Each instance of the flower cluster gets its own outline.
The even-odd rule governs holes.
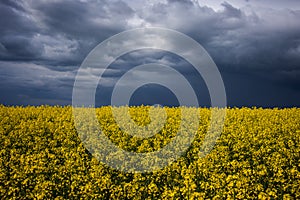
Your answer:
[[[130,135],[122,130],[118,123],[127,124],[126,120],[116,122],[111,107],[96,108],[96,115],[101,129],[110,140],[119,147],[125,150],[139,153],[156,151],[168,144],[176,135],[180,125],[181,109],[198,109],[200,114],[199,127],[195,138],[187,152],[176,161],[164,168],[150,173],[126,173],[115,170],[98,161],[85,147],[79,137],[75,127],[72,112],[72,107],[47,106],[33,107],[10,107],[0,106],[0,199],[7,199],[32,199],[75,199],[79,198],[90,199],[204,199],[208,198],[217,199],[225,198],[234,199],[247,199],[251,198],[268,199],[300,199],[300,108],[280,109],[242,108],[228,108],[226,112],[226,118],[223,131],[212,151],[206,157],[199,157],[199,152],[210,123],[211,109],[205,108],[165,108],[167,116],[163,128],[156,134],[151,137],[143,139]],[[149,106],[129,107],[131,118],[140,126],[145,126],[151,122],[149,115]],[[121,116],[124,111],[121,107],[119,111]]]

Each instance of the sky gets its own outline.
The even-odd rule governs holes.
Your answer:
[[[123,31],[135,28],[154,27],[168,28],[184,33],[202,45],[217,65],[224,82],[228,106],[289,107],[300,107],[300,4],[298,0],[231,0],[225,1],[211,0],[71,0],[0,0],[0,104],[9,105],[72,105],[72,94],[75,78],[80,66],[86,57],[97,45],[110,37]],[[155,50],[142,50],[128,53],[116,59],[105,73],[99,84],[95,98],[95,106],[110,105],[110,98],[115,84],[127,70],[140,64],[156,62],[166,64],[179,70],[190,82],[196,93],[201,106],[210,106],[210,97],[204,81],[197,74],[191,65],[185,60],[177,55],[167,52]],[[171,106],[179,104],[175,94],[167,88],[156,84],[140,86],[132,96],[130,104],[134,105],[145,104],[159,104]],[[93,75],[93,68],[89,73]],[[148,72],[144,71],[143,77]],[[171,74],[165,74],[170,78]]]

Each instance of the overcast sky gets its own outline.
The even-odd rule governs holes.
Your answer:
[[[32,105],[51,104],[67,105],[72,103],[72,90],[77,70],[89,52],[104,40],[122,31],[134,28],[149,27],[153,26],[173,29],[181,32],[191,37],[203,46],[215,62],[220,71],[224,81],[229,106],[244,106],[285,107],[300,106],[300,0],[230,0],[226,1],[210,0],[83,0],[0,0],[0,104],[11,105]],[[112,63],[111,70],[115,69],[124,70],[131,66],[159,61],[177,68],[189,78],[200,100],[200,105],[209,106],[209,97],[204,83],[194,84],[195,75],[187,62],[177,56],[166,52],[150,51],[131,52]],[[133,96],[132,105],[140,103],[174,105],[179,104],[175,97],[167,88],[151,85],[140,88]],[[124,73],[112,73],[108,71],[105,75],[103,87],[99,87],[96,97],[97,105],[109,104],[110,95],[115,82]]]

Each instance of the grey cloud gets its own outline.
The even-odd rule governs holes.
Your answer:
[[[22,4],[22,1],[14,0],[2,0],[1,2],[2,4],[15,9],[21,11],[25,11],[25,10]]]
[[[66,85],[66,83],[72,83],[72,84],[69,84],[70,88],[73,84],[73,80],[76,72],[75,71],[65,72],[54,71],[42,66],[34,64],[23,63],[17,62],[5,62],[1,61],[0,64],[1,65],[0,72],[1,82],[13,86],[14,85],[24,87],[31,86],[29,87],[39,88],[43,87],[48,88],[52,88],[54,89],[62,85]],[[5,84],[0,85],[5,86]]]
[[[31,40],[38,29],[28,15],[24,14],[24,9],[21,9],[21,3],[13,1],[4,1],[0,3],[0,12],[2,16],[0,19],[0,27],[2,27],[0,30],[0,42],[1,46],[0,51],[0,60],[32,60],[36,59],[41,55],[42,47],[41,45],[33,43]]]
[[[2,37],[0,57],[4,60],[38,60],[40,55],[42,55],[43,51],[43,47],[40,45],[31,41],[30,38],[29,38],[19,35],[17,36],[10,35]]]
[[[251,69],[259,70],[288,68],[294,66],[293,62],[299,63],[295,57],[292,59],[291,55],[292,50],[299,39],[300,31],[300,25],[298,22],[300,15],[299,11],[287,10],[262,9],[257,11],[251,8],[236,8],[226,2],[223,3],[224,10],[217,12],[211,9],[205,7],[201,7],[195,4],[187,9],[182,9],[180,2],[175,5],[169,2],[160,7],[159,17],[156,15],[152,17],[151,13],[159,8],[154,5],[140,11],[139,16],[145,20],[153,23],[158,26],[169,27],[179,30],[191,36],[199,42],[211,53],[213,57],[222,69],[252,70]]]
[[[193,1],[189,0],[168,0],[168,3],[178,3],[182,5],[189,6],[193,6],[193,4],[194,6]]]
[[[53,1],[36,3],[34,7],[39,13],[48,30],[54,31],[54,34],[62,34],[81,40],[85,39],[89,41],[94,40],[99,42],[114,33],[124,30],[125,26],[124,20],[132,15],[133,11],[123,1],[117,1],[110,3],[106,1],[89,1],[85,2],[66,0],[68,1]]]
[[[65,63],[68,65],[72,64],[79,65],[89,51],[91,51],[93,47],[106,38],[125,29],[124,24],[124,16],[130,15],[132,11],[125,3],[121,2],[108,3],[102,0],[100,4],[96,1],[83,2],[75,1],[56,1],[54,2],[44,2],[38,3],[34,7],[38,12],[45,26],[45,30],[50,33],[51,32],[50,36],[59,35],[67,41],[69,40],[76,41],[77,46],[73,51],[72,57],[59,59],[60,64]],[[63,45],[65,41],[61,41]]]
[[[289,87],[289,94],[293,91],[299,91],[300,51],[300,11],[291,6],[287,9],[280,9],[262,8],[253,0],[249,1],[245,7],[236,7],[228,1],[222,3],[223,9],[217,11],[193,1],[186,0],[148,1],[141,3],[135,3],[141,6],[134,6],[134,1],[114,1],[102,0],[79,1],[74,0],[58,1],[43,0],[39,1],[31,0],[2,0],[0,4],[0,60],[5,62],[0,63],[0,74],[2,78],[2,92],[7,85],[16,88],[20,85],[26,85],[32,89],[26,96],[33,96],[37,103],[40,96],[35,96],[35,90],[41,87],[49,88],[48,92],[39,92],[41,96],[53,95],[54,88],[61,88],[56,96],[66,98],[64,94],[69,94],[72,80],[80,64],[90,51],[98,44],[109,37],[126,29],[150,26],[156,26],[174,29],[182,32],[190,36],[204,46],[223,73],[231,73],[237,76],[248,75],[255,82],[258,77],[280,86],[281,91]],[[139,55],[137,51],[118,60],[110,67],[114,70],[106,72],[107,83],[113,81],[131,67],[139,64],[157,61],[182,69],[183,73],[192,74],[185,63],[172,56],[157,52],[144,52]],[[44,74],[52,74],[53,78],[40,79],[35,71]],[[27,71],[21,70],[33,65],[42,66],[42,68]],[[23,79],[22,73],[27,74],[35,74],[34,78]],[[295,5],[295,1],[288,1],[284,6]],[[59,76],[64,74],[72,78],[66,80]],[[35,80],[46,83],[44,86],[36,84]],[[227,80],[230,89],[232,82]],[[21,89],[14,92],[22,94]],[[50,82],[58,79],[57,84]],[[9,63],[14,63],[7,69]],[[22,78],[17,81],[19,74]],[[69,92],[64,92],[66,87]]]
[[[79,65],[90,50],[97,44],[106,38],[125,29],[126,22],[125,19],[134,13],[131,8],[121,1],[114,1],[113,3],[93,1],[84,2],[78,1],[9,1],[8,0],[0,2],[0,12],[2,16],[0,19],[0,26],[5,28],[0,30],[0,60],[25,61],[32,61],[39,64],[45,63],[49,66],[63,65]]]
[[[223,13],[227,16],[229,17],[240,18],[242,17],[242,13],[241,10],[234,7],[232,5],[225,1],[225,2],[221,4],[225,9],[224,9]]]
[[[0,95],[0,102],[9,105],[36,105],[47,104],[54,105],[58,104],[62,105],[66,105],[71,103],[71,99],[73,83],[74,82],[75,72],[61,72],[53,71],[45,67],[39,65],[33,64],[24,63],[16,62],[6,62],[0,61],[0,89],[1,93],[6,95]]]
[[[136,20],[136,16],[147,24],[172,28],[187,33],[203,45],[212,55],[215,60],[224,68],[246,70],[253,67],[264,70],[271,67],[275,68],[295,62],[294,66],[299,63],[293,45],[299,40],[300,30],[298,20],[300,15],[298,11],[286,10],[282,11],[270,10],[254,10],[250,8],[236,8],[227,2],[222,3],[224,11],[215,11],[207,7],[202,7],[193,1],[186,0],[182,1],[169,1],[162,3],[145,4],[144,8],[140,10],[135,10],[122,1],[115,1],[111,2],[105,1],[64,1],[28,1],[27,3],[33,11],[29,12],[21,2],[5,0],[1,4],[2,14],[7,20],[2,17],[0,23],[3,28],[1,36],[0,55],[2,60],[33,60],[39,63],[45,62],[48,66],[63,65],[79,65],[90,50],[97,44],[112,35],[130,27],[130,22]],[[37,19],[41,23],[37,26],[32,19]],[[286,63],[279,63],[277,60],[283,61]],[[279,19],[274,22],[273,18]],[[271,65],[275,62],[277,66]]]

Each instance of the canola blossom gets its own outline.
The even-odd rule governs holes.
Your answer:
[[[122,120],[123,113],[128,111],[133,121],[140,127],[146,127],[151,122],[149,115],[150,106],[131,107],[127,110],[122,107],[118,108],[113,112],[119,114],[117,123],[113,115],[112,107],[103,107],[95,109],[99,126],[107,138],[120,148],[127,151],[140,153],[157,151],[171,142],[178,132],[181,121],[181,110],[192,109],[200,113],[199,126],[194,139],[186,152],[179,158],[162,169],[147,173],[127,173],[113,169],[101,162],[89,151],[80,138],[84,137],[93,142],[98,142],[88,135],[79,137],[75,126],[71,107],[48,106],[10,107],[0,106],[0,199],[7,199],[164,199],[220,199],[224,198],[233,199],[271,199],[275,198],[284,199],[300,199],[300,108],[273,109],[251,108],[227,108],[225,121],[223,130],[212,151],[205,156],[198,154],[201,148],[210,123],[212,109],[206,108],[174,108],[164,107],[166,114],[164,118],[165,122],[157,133],[144,138],[136,137],[143,134],[142,132],[133,134],[123,131],[122,127],[126,126],[126,120]],[[114,155],[106,155],[107,162],[114,162],[113,158],[120,155],[116,151]],[[148,165],[148,163],[137,163],[137,165]]]

